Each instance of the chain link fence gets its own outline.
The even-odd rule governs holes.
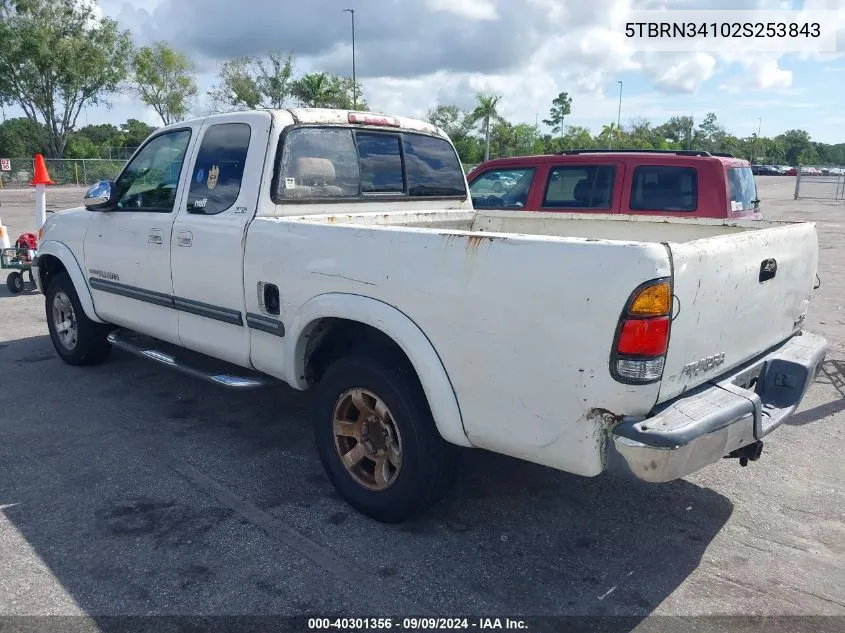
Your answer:
[[[827,200],[838,202],[845,200],[845,167],[841,166],[817,165],[799,165],[796,169],[795,199],[808,199]]]
[[[52,180],[58,185],[88,186],[102,180],[114,180],[127,160],[113,159],[52,159],[46,158],[45,162],[49,174]],[[29,187],[34,173],[34,158],[29,158],[2,159],[0,174],[0,187]]]

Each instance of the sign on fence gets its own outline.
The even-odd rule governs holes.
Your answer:
[[[0,171],[11,171],[11,160],[9,159],[0,159]]]

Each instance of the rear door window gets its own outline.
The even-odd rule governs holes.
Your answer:
[[[535,170],[531,168],[505,168],[488,170],[473,180],[469,187],[474,208],[523,208],[526,204]]]
[[[238,198],[250,141],[251,129],[247,123],[227,123],[212,125],[205,131],[194,167],[187,203],[188,212],[198,214],[213,215],[229,210]]]
[[[696,211],[698,198],[698,186],[697,169],[690,167],[660,166],[637,166],[633,173],[630,209],[637,211]]]
[[[550,170],[543,201],[543,208],[557,209],[562,208],[579,208],[610,209],[612,202],[612,197],[616,168],[611,165],[568,165],[555,167]]]
[[[730,196],[731,212],[738,213],[743,215],[753,213],[757,211],[759,207],[756,184],[752,169],[748,167],[743,167],[739,168],[728,168],[728,179],[730,190]]]

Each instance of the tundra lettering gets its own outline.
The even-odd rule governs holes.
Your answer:
[[[710,356],[688,364],[683,367],[682,375],[688,378],[696,377],[701,372],[707,372],[723,364],[725,359],[725,354],[723,352],[718,354]]]

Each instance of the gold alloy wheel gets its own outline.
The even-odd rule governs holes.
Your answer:
[[[386,490],[395,482],[401,469],[402,457],[402,446],[401,437],[392,415],[384,402],[368,389],[354,388],[346,391],[337,399],[333,415],[333,431],[335,447],[345,468],[358,483],[368,489],[378,491]]]

